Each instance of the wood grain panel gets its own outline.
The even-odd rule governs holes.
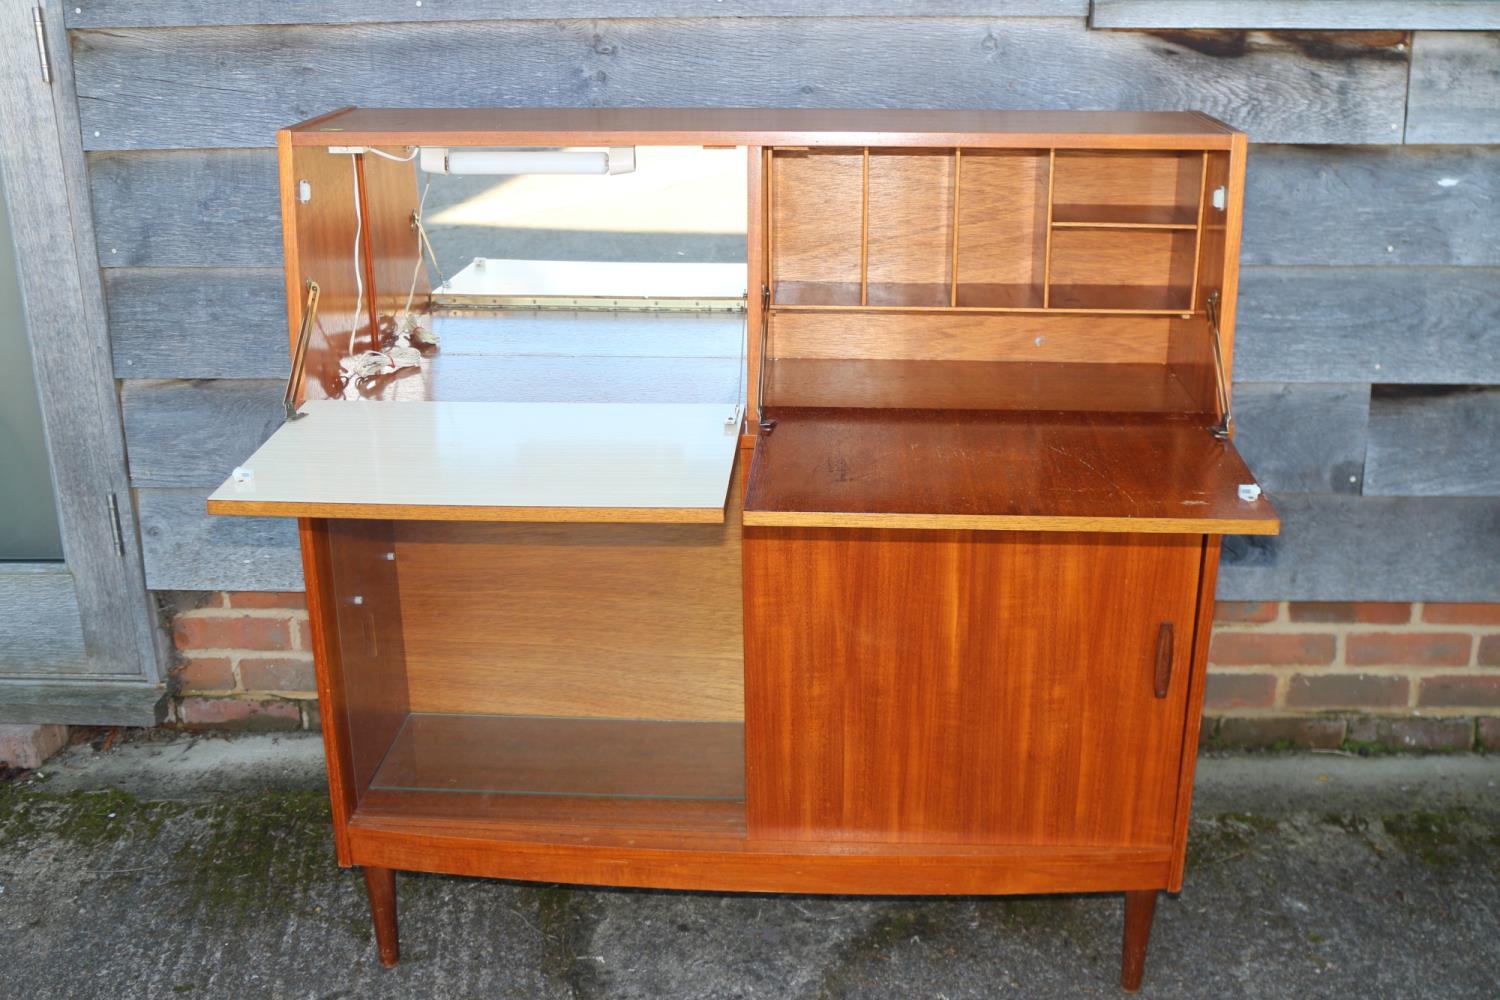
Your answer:
[[[1216,533],[1276,531],[1276,518],[1266,501],[1239,501],[1236,487],[1253,481],[1230,442],[1217,439],[1198,421],[1148,416],[950,411],[798,410],[777,408],[776,427],[759,435],[745,503],[745,525],[937,528],[974,528],[1007,531],[1047,530]]]
[[[1500,297],[1493,293],[1500,284],[1500,268],[1247,268],[1241,288],[1241,320],[1235,372],[1242,379],[1256,381],[1355,382],[1430,384],[1500,383]]]
[[[1410,92],[1405,133],[1406,143],[1500,143],[1500,32],[1492,31],[1417,32],[1413,37]],[[1500,22],[1495,5],[1490,4],[1489,19]],[[1481,28],[1477,18],[1466,28]]]
[[[1093,364],[861,360],[810,358],[793,358],[769,363],[766,386],[767,406],[798,407],[988,410],[1040,410],[1131,413],[1148,412],[1196,412],[1195,402],[1165,366],[1144,364]]]
[[[783,282],[859,283],[861,272],[863,154],[858,151],[795,153],[773,151],[771,157],[769,215],[771,221],[770,252],[773,299],[781,300],[776,288]]]
[[[1141,213],[1142,221],[1192,225],[1196,223],[1202,160],[1199,153],[1143,153],[1062,151],[1055,158],[1052,185],[1053,220],[1080,223],[1110,221],[1122,209],[1159,209],[1159,213]]]
[[[922,284],[939,286],[938,304],[948,305],[948,288],[952,279],[954,160],[952,150],[915,152],[872,149],[869,160],[868,223],[868,280],[870,284]],[[872,293],[871,304],[879,304]]]
[[[419,597],[407,605],[405,626],[415,711],[664,719],[740,720],[743,716],[739,514],[743,472],[749,454],[742,453],[723,525],[448,525],[415,523],[403,525],[397,551],[403,589],[411,595],[442,595],[443,613],[438,615]]]
[[[1390,143],[1400,141],[1407,66],[1404,33],[1322,35],[1312,58],[1303,39],[1256,32],[1225,39],[1084,31],[1075,18],[705,18],[356,25],[304,29],[263,26],[72,32],[86,149],[265,147],[277,127],[345,105],[382,106],[567,107],[700,105],[925,108],[1199,108],[1266,141],[1301,143]],[[506,74],[474,74],[469,70],[498,58],[505,60]],[[421,74],[392,74],[391,65],[422,66]],[[942,66],[942,86],[934,87],[935,66]]]
[[[971,109],[864,106],[844,108],[692,105],[664,105],[652,107],[614,106],[352,107],[293,126],[295,144],[329,146],[329,132],[341,133],[339,140],[372,145],[410,145],[415,144],[482,145],[488,143],[523,146],[548,144],[739,145],[802,149],[893,147],[941,148],[966,145],[1007,148],[1057,147],[1142,149],[1227,148],[1231,129],[1221,121],[1197,111],[1104,111]]]
[[[332,9],[320,0],[253,0],[232,5],[205,7],[195,0],[98,0],[90,5],[62,9],[69,28],[180,27],[209,25],[330,24],[442,21],[489,21],[501,13],[508,19],[594,19],[634,17],[775,17],[964,16],[993,18],[1051,16],[1084,17],[1088,12],[1088,0],[987,0],[938,3],[927,0],[914,10],[908,0],[831,0],[812,10],[799,0],[520,0],[513,0],[500,12],[485,0],[446,0],[440,5],[416,7],[407,0],[352,0]]]
[[[1494,570],[1500,563],[1500,502],[1494,498],[1446,497],[1395,498],[1282,493],[1273,498],[1283,519],[1283,533],[1275,539],[1232,536],[1225,539],[1218,597],[1228,600],[1500,601],[1500,577]]]
[[[896,850],[897,845],[832,844],[828,845],[765,843],[724,835],[687,840],[682,830],[652,838],[634,829],[616,835],[590,828],[586,837],[563,837],[558,827],[500,831],[479,824],[437,823],[425,818],[413,821],[388,813],[366,815],[362,809],[349,830],[353,863],[409,870],[539,881],[717,891],[961,895],[1109,891],[1166,887],[1171,877],[1170,851],[1166,848],[1000,847],[965,850],[962,844]]]
[[[1226,243],[1231,215],[1239,216],[1243,206],[1243,178],[1231,185],[1231,158],[1228,153],[1209,153],[1203,165],[1202,188],[1198,209],[1198,234],[1192,296],[1194,316],[1171,320],[1168,354],[1171,369],[1204,411],[1221,414],[1217,390],[1219,377],[1215,362],[1215,350],[1222,350],[1226,376],[1233,368],[1233,326],[1224,322],[1225,318],[1233,319],[1233,315],[1217,307],[1221,335],[1216,346],[1208,315],[1208,302],[1216,297],[1218,306],[1222,306],[1226,287],[1233,293],[1237,288],[1226,285]],[[1221,188],[1225,191],[1224,209],[1215,208],[1212,194]],[[1234,190],[1234,200],[1230,201],[1231,186]]]
[[[1171,843],[1177,770],[1202,539],[1060,535],[747,529],[745,543],[747,829],[752,837],[923,842],[1160,846]],[[1175,623],[1172,654],[1181,668],[1164,699],[1151,691],[1159,624]]]
[[[1192,232],[1127,229],[1058,229],[1052,233],[1049,305],[1064,308],[1130,308],[1191,310],[1192,254],[1196,239]]]
[[[1045,151],[991,152],[965,149],[960,173],[955,272],[960,285],[958,305],[981,305],[996,298],[994,291],[987,294],[982,286],[997,285],[1025,289],[1020,304],[1040,307],[1046,240],[1049,157]]]
[[[362,792],[354,777],[350,719],[343,700],[347,686],[341,653],[340,605],[348,595],[340,595],[334,569],[333,541],[327,520],[300,519],[294,526],[305,574],[310,645],[315,667],[319,718],[326,763],[336,856],[341,867],[351,865],[347,827]]]
[[[1475,386],[1377,386],[1369,405],[1369,442],[1363,493],[1374,496],[1500,496],[1500,407],[1500,388]]]
[[[301,324],[308,280],[317,282],[321,290],[316,320],[306,351],[304,378],[296,396],[298,401],[337,398],[341,395],[339,359],[371,347],[372,329],[368,307],[372,291],[363,273],[356,274],[355,262],[369,263],[363,248],[356,254],[356,239],[368,240],[357,221],[355,199],[356,157],[313,148],[292,149],[283,132],[279,149],[289,348],[290,357]],[[298,197],[298,186],[305,181],[311,186],[311,199],[304,204]]]
[[[369,292],[384,337],[395,332],[395,320],[404,308],[408,295],[413,294],[413,311],[422,311],[431,287],[426,263],[411,221],[419,206],[420,190],[415,162],[395,162],[373,154],[363,156],[367,216],[366,225],[365,253],[370,262],[373,291]],[[404,149],[385,150],[394,155],[408,155]]]
[[[330,675],[334,711],[341,712],[346,720],[349,750],[348,761],[356,799],[364,794],[411,709],[403,633],[404,610],[409,602],[403,601],[397,564],[390,556],[395,550],[395,531],[392,522],[335,520],[327,522],[329,586],[327,598],[333,607],[312,619],[314,630],[337,627],[337,673]]]
[[[803,358],[890,360],[903,359],[941,361],[1165,364],[1169,319],[1162,317],[950,313],[878,314],[773,312],[769,334],[771,354],[778,359]]]

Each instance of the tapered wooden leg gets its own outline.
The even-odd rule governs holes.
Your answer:
[[[1121,987],[1128,992],[1136,992],[1142,983],[1145,962],[1158,892],[1154,890],[1126,891],[1125,902]]]
[[[364,867],[363,871],[368,892],[376,940],[381,964],[387,967],[393,967],[399,962],[399,950],[394,871],[388,868]]]

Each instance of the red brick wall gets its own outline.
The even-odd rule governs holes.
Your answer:
[[[1480,742],[1500,750],[1500,604],[1466,604],[1222,602],[1217,609],[1205,706],[1205,738],[1231,745],[1339,746],[1343,744],[1458,749]],[[299,593],[169,594],[176,652],[174,722],[193,728],[276,729],[317,728],[316,693],[305,603]]]
[[[1345,743],[1433,749],[1458,749],[1470,746],[1477,734],[1482,744],[1500,747],[1500,729],[1492,717],[1500,717],[1500,604],[1289,602],[1220,602],[1210,652],[1205,711],[1213,737],[1231,743],[1337,746]]]
[[[173,721],[192,728],[251,730],[318,729],[314,670],[305,600],[301,593],[234,592],[171,595],[173,644],[175,651]]]

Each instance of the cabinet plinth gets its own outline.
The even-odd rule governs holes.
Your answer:
[[[1220,535],[1275,533],[1279,522],[1230,441],[1229,391],[1246,137],[1198,113],[887,112],[644,109],[346,110],[279,133],[290,331],[307,331],[305,374],[290,390],[301,411],[209,499],[212,513],[298,517],[339,862],[364,868],[381,962],[397,962],[396,871],[422,871],[580,884],[730,891],[890,894],[1127,893],[1122,985],[1140,985],[1157,891],[1180,889]],[[748,209],[743,292],[726,266],[482,260],[435,294],[424,272],[417,148],[629,146],[742,146]],[[549,375],[551,397],[516,392],[516,375],[557,337],[640,337],[652,350],[589,352],[588,378]],[[681,384],[652,385],[646,355],[677,342],[702,373],[719,357],[699,342],[729,336],[739,349],[720,366],[734,398],[705,403]],[[367,347],[389,352],[414,319],[430,325],[441,310],[444,342],[397,376],[350,379],[346,357]]]

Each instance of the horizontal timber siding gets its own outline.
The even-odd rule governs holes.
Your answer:
[[[1312,53],[1306,40],[1254,32],[1227,51],[1200,36],[1088,31],[1077,18],[660,18],[596,21],[499,21],[463,23],[216,27],[73,32],[73,53],[86,150],[269,147],[277,127],[343,106],[671,106],[1100,108],[1203,110],[1247,131],[1254,141],[1306,143],[1400,143],[1404,125],[1409,49],[1405,32],[1337,33],[1323,38]]]
[[[564,0],[495,6],[467,0],[425,4],[360,0],[329,7],[306,0],[213,5],[179,0],[110,0],[66,9],[96,228],[151,587],[161,589],[287,590],[301,587],[294,527],[288,522],[208,517],[202,498],[272,428],[287,363],[273,130],[340,105],[608,105],[1202,108],[1252,135],[1235,374],[1239,445],[1287,519],[1281,538],[1228,541],[1220,596],[1248,600],[1500,600],[1495,548],[1500,511],[1494,462],[1476,441],[1494,437],[1500,360],[1500,224],[1500,58],[1492,4],[1206,3],[1102,0],[1091,5],[1096,26],[1146,18],[1143,31],[1089,30],[1082,0],[963,4],[836,0],[803,17],[805,5],[777,0],[630,0],[617,4]],[[522,375],[541,392],[569,388],[581,373],[540,358]],[[691,359],[681,359],[677,385],[695,383]]]

